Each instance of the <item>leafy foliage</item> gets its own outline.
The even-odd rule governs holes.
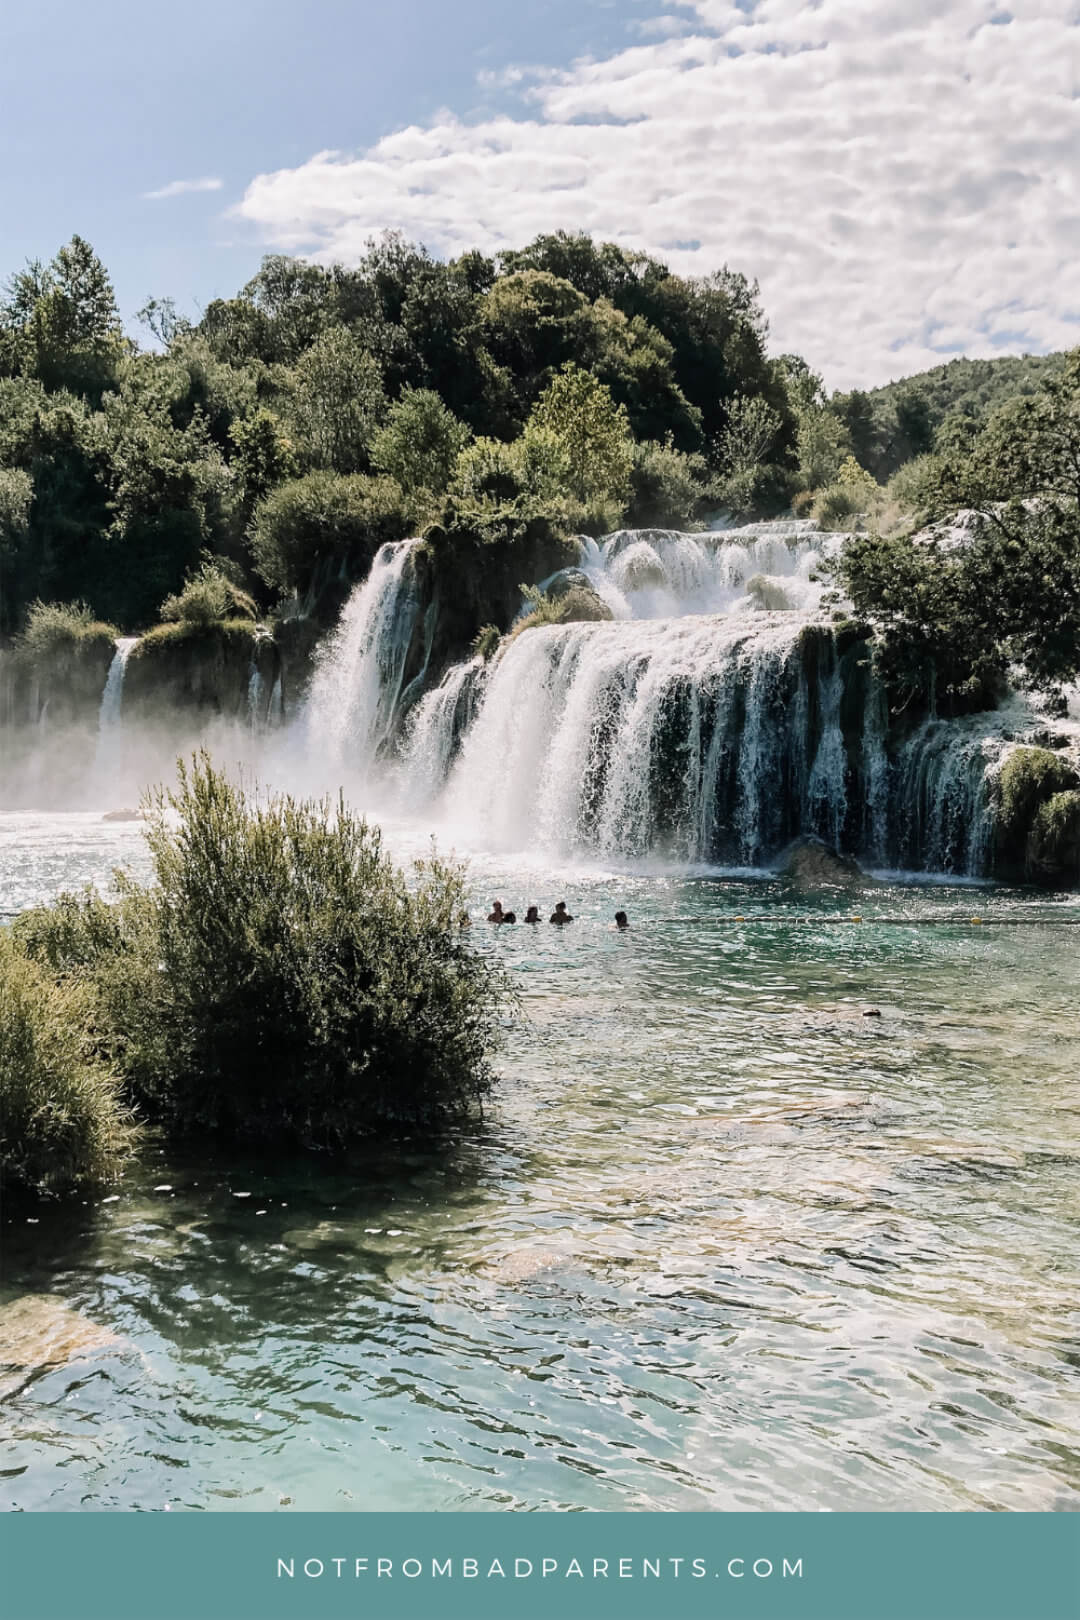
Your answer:
[[[251,526],[252,557],[260,578],[283,594],[309,589],[319,568],[333,562],[348,564],[358,575],[367,567],[382,543],[407,537],[412,527],[412,510],[394,479],[359,474],[347,476],[322,470],[277,486],[257,506]]]
[[[901,700],[941,698],[964,707],[991,700],[1012,664],[1021,666],[1028,683],[1049,689],[1080,674],[1080,351],[1075,351],[1061,370],[1052,371],[1037,393],[1008,402],[967,433],[954,435],[943,452],[925,459],[919,470],[918,497],[932,516],[944,519],[964,508],[967,514],[962,530],[941,525],[922,536],[861,536],[847,546],[836,566],[839,578],[856,608],[879,629],[881,664]]]
[[[489,1055],[498,1043],[510,992],[501,971],[467,944],[459,925],[465,899],[460,871],[433,857],[416,863],[408,877],[383,854],[379,833],[344,806],[264,797],[231,783],[202,756],[180,769],[176,791],[151,795],[145,806],[154,880],[146,889],[124,879],[111,906],[92,894],[29,914],[19,921],[20,947],[42,967],[93,994],[103,1047],[149,1118],[179,1132],[206,1131],[247,1140],[285,1139],[313,1149],[339,1149],[372,1132],[431,1130],[471,1112],[491,1086]]]
[[[57,1195],[108,1181],[116,1176],[135,1139],[132,1117],[121,1101],[118,1077],[93,1049],[93,993],[89,986],[77,980],[57,979],[22,953],[8,931],[0,931],[0,1194]]]
[[[554,233],[493,259],[472,251],[446,264],[392,232],[370,243],[354,265],[325,268],[272,254],[236,297],[214,301],[195,325],[167,298],[150,299],[138,318],[153,347],[143,351],[121,336],[108,275],[87,244],[77,237],[49,265],[31,264],[11,280],[0,303],[0,502],[0,632],[17,632],[33,599],[83,599],[128,630],[152,623],[164,598],[180,597],[204,550],[244,564],[249,592],[266,608],[271,594],[318,588],[332,559],[359,569],[382,537],[433,521],[449,532],[466,512],[473,529],[543,520],[568,534],[634,519],[688,525],[716,499],[717,479],[731,476],[756,511],[782,509],[794,485],[796,367],[778,368],[765,354],[766,329],[755,286],[731,270],[687,281],[655,259],[580,235]],[[753,466],[736,446],[757,402],[771,428]],[[391,519],[390,479],[410,514],[405,528]],[[333,481],[383,474],[367,487]]]

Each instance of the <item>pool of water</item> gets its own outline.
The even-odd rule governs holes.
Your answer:
[[[1080,933],[1053,923],[1080,914],[1076,900],[960,886],[884,882],[853,900],[840,895],[806,901],[761,878],[550,867],[476,854],[470,867],[475,917],[496,894],[518,911],[567,899],[573,927],[473,930],[514,972],[525,1008],[500,1061],[501,1084],[481,1127],[438,1150],[382,1149],[343,1167],[242,1157],[191,1160],[155,1148],[118,1193],[7,1226],[0,1289],[0,1505],[22,1509],[465,1509],[1076,1510],[1080,1505],[1080,1343],[1076,1257],[1080,1144]],[[88,816],[0,815],[0,909],[9,911],[142,858],[139,827]],[[61,1304],[101,1330],[86,1356],[42,1365],[2,1327]],[[628,935],[609,926],[616,906],[631,912]],[[406,852],[417,840],[402,828],[390,836]]]

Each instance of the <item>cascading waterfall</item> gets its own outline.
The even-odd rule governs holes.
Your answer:
[[[264,714],[265,682],[257,663],[253,659],[250,671],[247,696],[248,723],[252,733],[257,733],[261,726]]]
[[[370,766],[391,734],[401,691],[407,653],[418,610],[411,569],[411,555],[419,540],[385,543],[376,554],[367,579],[353,590],[338,626],[323,648],[312,682],[305,712],[306,740],[310,754],[322,763],[360,773]]]
[[[450,668],[439,685],[426,694],[409,715],[401,748],[402,776],[406,801],[418,805],[427,804],[438,792],[445,781],[462,736],[473,720],[486,673],[484,661],[478,657]]]
[[[813,611],[819,607],[823,586],[810,577],[823,558],[842,543],[842,536],[824,535],[807,519],[783,523],[749,525],[739,530],[689,534],[666,530],[617,531],[601,542],[585,539],[580,569],[617,619],[682,617],[688,614],[712,614],[759,609]]]
[[[340,768],[363,773],[379,758],[397,781],[399,802],[413,811],[424,809],[488,848],[590,851],[611,859],[649,855],[743,867],[765,866],[796,835],[813,833],[873,864],[979,874],[985,863],[991,824],[985,777],[996,755],[979,728],[929,720],[891,752],[885,699],[857,648],[843,654],[825,614],[817,568],[844,540],[794,520],[691,535],[662,530],[620,531],[602,541],[582,540],[581,563],[544,583],[552,591],[585,580],[608,606],[613,619],[531,628],[505,642],[489,665],[478,657],[454,666],[415,704],[401,703],[406,661],[419,610],[410,561],[414,541],[383,546],[320,660],[306,708],[307,745]]]
[[[107,786],[117,766],[122,762],[123,754],[122,711],[123,689],[127,661],[137,641],[136,637],[117,638],[113,657],[108,671],[99,710],[97,741],[94,766],[94,779],[99,786]]]
[[[633,626],[589,623],[532,630],[516,639],[489,678],[486,694],[450,774],[444,803],[454,823],[466,824],[494,847],[522,848],[538,842],[554,850],[591,849],[609,856],[638,856],[657,851],[685,860],[757,865],[800,830],[834,837],[844,816],[844,768],[838,756],[836,702],[798,703],[809,630],[785,616],[767,614],[642,622]],[[836,691],[837,668],[820,680],[826,694]],[[828,641],[818,635],[822,660],[829,657]]]

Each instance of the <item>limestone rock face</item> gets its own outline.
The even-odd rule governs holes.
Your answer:
[[[861,887],[869,881],[855,861],[838,853],[822,840],[812,836],[800,838],[790,845],[781,860],[779,868],[781,875],[801,889],[811,890],[830,887],[853,888]]]

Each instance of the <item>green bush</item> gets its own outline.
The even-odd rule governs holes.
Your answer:
[[[646,442],[634,444],[630,478],[631,494],[625,522],[632,527],[655,527],[688,530],[698,527],[708,468],[702,457],[681,452],[670,443]]]
[[[199,567],[189,575],[181,591],[166,598],[161,607],[161,621],[207,625],[235,619],[255,620],[256,608],[253,598],[212,558],[204,558]]]
[[[89,652],[106,651],[111,656],[118,632],[116,628],[97,619],[89,606],[81,602],[64,603],[36,601],[29,607],[26,626],[14,644],[17,656],[38,668],[64,666],[73,658]]]
[[[497,626],[490,624],[482,626],[471,644],[472,653],[487,662],[491,659],[498,650],[501,642],[501,634]]]
[[[76,979],[60,982],[22,953],[10,932],[0,933],[0,1190],[5,1194],[53,1195],[109,1181],[116,1176],[136,1137],[132,1119],[120,1100],[119,1080],[93,1050],[94,995],[91,986]]]
[[[496,1047],[509,992],[503,973],[468,945],[458,926],[464,903],[461,874],[435,858],[416,863],[408,879],[382,851],[379,832],[338,805],[261,797],[229,782],[203,755],[180,772],[177,791],[152,795],[144,804],[155,882],[146,890],[127,882],[112,907],[91,896],[34,914],[19,924],[26,949],[44,963],[94,986],[108,1050],[149,1117],[180,1133],[211,1132],[237,1139],[294,1141],[310,1148],[338,1149],[369,1133],[435,1128],[472,1110],[490,1087],[489,1053]]]
[[[341,474],[323,470],[278,486],[256,506],[250,533],[255,567],[266,583],[284,593],[307,591],[320,565],[335,560],[348,564],[358,576],[365,571],[382,543],[403,539],[414,531],[413,508],[393,478]]]
[[[1005,846],[1021,853],[1039,807],[1054,797],[1078,786],[1077,772],[1059,755],[1040,747],[1018,747],[1007,757],[997,777],[995,796],[997,809],[996,822],[999,841]]]
[[[1027,847],[1028,868],[1033,875],[1074,884],[1080,876],[1080,788],[1055,793],[1038,808],[1033,821]]]

